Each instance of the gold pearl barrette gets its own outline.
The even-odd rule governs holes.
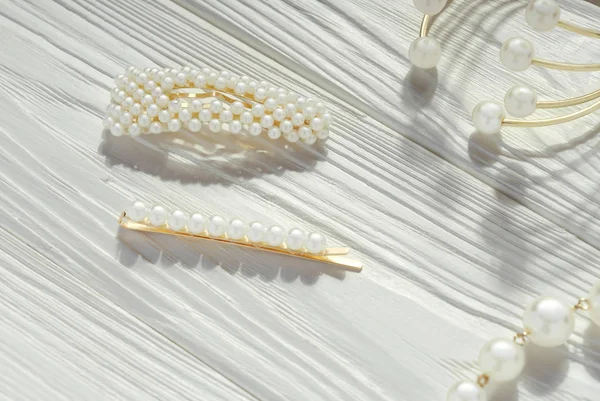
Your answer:
[[[328,138],[332,116],[323,102],[311,98],[303,97],[285,89],[275,87],[264,81],[253,80],[246,76],[239,77],[226,71],[216,71],[206,67],[201,69],[190,67],[178,69],[137,68],[129,67],[126,72],[115,77],[115,87],[111,92],[111,100],[103,125],[115,136],[129,135],[135,138],[141,134],[159,134],[165,132],[176,132],[184,128],[194,133],[201,131],[205,125],[211,133],[227,132],[234,134],[248,133],[251,137],[266,134],[272,141],[282,137],[289,142],[302,142],[309,145]]]
[[[600,89],[580,96],[561,100],[539,100],[536,90],[526,85],[518,85],[511,88],[506,94],[503,104],[495,101],[483,101],[474,108],[472,118],[476,129],[483,134],[496,134],[504,127],[521,127],[526,128],[550,126],[570,122],[590,114],[600,109],[600,99],[586,107],[571,113],[552,118],[524,120],[538,109],[558,109],[585,104],[600,98]],[[521,37],[515,37],[506,41],[500,49],[500,59],[504,66],[513,71],[521,72],[532,66],[549,69],[578,72],[600,71],[600,63],[580,64],[549,60],[535,57],[535,49],[530,41]],[[427,36],[433,21],[433,16],[441,12],[446,5],[447,0],[414,0],[415,7],[425,14],[420,27],[420,36],[412,44],[409,51],[409,57],[413,65],[422,68],[434,68],[442,56],[441,46],[435,38]],[[600,39],[600,32],[573,24],[560,19],[561,9],[555,0],[530,0],[525,11],[525,18],[528,25],[538,32],[547,32],[557,27],[591,38]],[[512,119],[506,118],[506,112],[516,118]]]
[[[151,233],[158,233],[201,240],[213,241],[280,254],[303,259],[326,263],[347,271],[358,272],[362,270],[362,262],[346,257],[351,250],[345,246],[327,247],[325,236],[319,233],[308,233],[298,228],[294,228],[286,232],[280,225],[273,225],[269,227],[259,221],[255,221],[248,224],[241,220],[236,218],[229,220],[217,215],[208,217],[201,213],[194,213],[189,215],[182,211],[176,210],[169,212],[165,207],[158,205],[151,208],[141,201],[135,201],[119,216],[119,223],[122,228]]]

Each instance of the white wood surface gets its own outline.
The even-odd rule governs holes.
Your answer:
[[[521,28],[523,2],[490,1],[474,3],[457,0],[432,31],[442,39],[447,57],[438,70],[436,91],[409,69],[405,54],[420,18],[408,0],[216,0],[176,1],[0,0],[0,361],[0,400],[444,400],[446,388],[459,378],[475,376],[477,351],[488,339],[517,331],[523,306],[541,292],[576,300],[600,277],[598,139],[592,130],[598,115],[563,128],[505,133],[503,147],[495,154],[478,146],[467,120],[471,106],[484,97],[498,97],[517,77],[500,69],[494,50],[512,29]],[[264,79],[325,100],[337,115],[332,137],[322,149],[287,148],[264,141],[247,151],[234,142],[210,155],[186,152],[169,145],[169,136],[142,141],[102,136],[101,121],[113,77],[127,66],[206,64]],[[133,199],[321,230],[334,242],[347,244],[366,265],[362,274],[339,275],[279,257],[118,230],[116,215]],[[521,382],[498,389],[495,400],[597,400],[600,392],[600,331],[581,315],[575,334],[565,347],[547,352],[530,347],[528,365]],[[596,78],[531,72],[526,76],[548,95],[598,85]],[[600,48],[573,41],[559,45],[565,57],[599,58]],[[569,17],[599,19],[600,10],[591,2],[565,1]],[[555,56],[551,42],[563,36],[554,33],[539,50]]]

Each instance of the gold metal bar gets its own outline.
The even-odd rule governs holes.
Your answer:
[[[539,127],[550,126],[564,123],[572,121],[592,113],[600,109],[600,100],[587,107],[583,109],[573,113],[559,117],[546,119],[534,120],[521,120],[505,119],[502,124],[503,126],[514,127]]]
[[[532,62],[533,65],[543,68],[568,71],[600,71],[600,64],[576,64],[560,62],[551,61],[542,59],[534,58]]]
[[[313,254],[298,252],[283,248],[273,247],[262,244],[255,244],[245,240],[234,240],[224,237],[217,238],[202,234],[192,234],[187,232],[177,231],[172,231],[164,227],[156,227],[132,221],[128,219],[124,212],[119,218],[119,223],[121,227],[137,231],[164,234],[180,237],[211,241],[234,245],[241,247],[261,250],[273,253],[330,264],[351,272],[360,272],[363,266],[362,262],[343,256],[349,254],[349,248],[345,247],[334,247],[326,248],[323,254]]]
[[[427,36],[431,20],[431,16],[429,15],[424,15],[421,25],[420,30],[420,37],[423,37]]]
[[[593,30],[576,25],[563,21],[558,21],[558,27],[573,32],[586,36],[598,39],[600,39],[600,31]]]
[[[600,98],[600,89],[590,93],[580,96],[562,100],[552,101],[541,101],[537,103],[536,107],[540,109],[544,109],[557,108],[567,107],[577,105],[588,102],[595,99]]]

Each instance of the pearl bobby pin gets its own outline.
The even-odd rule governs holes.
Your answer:
[[[524,330],[514,335],[513,339],[507,338],[501,338],[492,340],[485,344],[479,355],[478,364],[481,372],[476,381],[461,381],[455,384],[448,392],[447,401],[487,401],[487,395],[484,389],[490,381],[501,383],[514,380],[519,376],[525,365],[526,360],[524,348],[529,343],[548,348],[560,346],[566,342],[574,330],[575,320],[575,311],[579,310],[588,312],[591,319],[595,324],[600,325],[600,280],[592,288],[587,298],[581,298],[574,306],[570,306],[562,301],[549,296],[542,296],[533,301],[526,309],[523,318]]]
[[[278,88],[265,81],[253,80],[246,76],[239,77],[229,72],[203,68],[184,67],[180,69],[166,68],[162,69],[129,67],[126,72],[115,77],[115,87],[111,92],[111,100],[103,126],[115,136],[129,135],[135,138],[141,134],[159,134],[165,132],[175,132],[185,128],[192,132],[199,132],[205,124],[212,133],[227,131],[233,134],[240,134],[243,130],[252,136],[258,136],[264,133],[273,140],[283,137],[289,142],[301,142],[311,145],[328,137],[332,116],[321,101],[301,96],[282,88]]]
[[[360,272],[362,268],[362,262],[346,257],[350,249],[342,246],[336,247],[327,247],[325,236],[319,233],[306,233],[297,227],[286,232],[282,227],[275,225],[268,227],[262,223],[257,221],[247,224],[239,219],[233,219],[228,222],[225,218],[218,216],[207,217],[200,213],[194,213],[189,216],[184,212],[179,210],[168,212],[166,208],[160,205],[149,208],[145,203],[135,200],[119,218],[120,227],[143,232],[159,233],[203,240],[213,241],[266,251],[329,264],[351,272]]]

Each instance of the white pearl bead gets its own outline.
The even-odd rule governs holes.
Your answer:
[[[202,124],[199,119],[195,118],[191,119],[190,119],[187,125],[187,128],[192,132],[198,132],[201,130]]]
[[[484,391],[477,383],[469,381],[462,381],[455,384],[449,391],[447,397],[447,401],[486,401],[487,398]]]
[[[134,102],[133,98],[131,97],[127,97],[127,98],[123,100],[122,104],[121,104],[123,109],[125,110],[129,110],[133,104]]]
[[[174,81],[175,85],[180,86],[185,86],[185,85],[187,81],[187,74],[182,72],[178,73],[177,73],[174,79]]]
[[[136,137],[140,135],[141,134],[141,130],[138,124],[136,123],[132,123],[128,131],[130,136],[132,137]]]
[[[142,107],[140,103],[136,103],[132,105],[130,109],[130,114],[131,112],[132,116],[136,116],[136,117],[141,114],[142,110]]]
[[[164,91],[168,91],[173,89],[174,87],[174,82],[173,78],[169,77],[164,77],[161,82],[161,87]]]
[[[409,59],[414,66],[425,69],[432,68],[436,66],[441,58],[442,51],[439,42],[434,38],[427,36],[423,37],[420,37],[414,40],[411,45],[409,51]]]
[[[302,138],[302,142],[308,145],[311,145],[315,143],[317,139],[317,137],[313,135],[310,136],[306,138]]]
[[[219,116],[220,121],[224,123],[227,123],[232,121],[233,117],[233,113],[229,110],[222,110]]]
[[[181,109],[181,103],[177,100],[173,100],[169,102],[168,106],[168,110],[173,114],[178,113]]]
[[[572,308],[568,305],[556,299],[548,297],[540,297],[529,305],[525,311],[523,321],[525,329],[530,332],[528,337],[531,342],[544,347],[553,347],[561,345],[566,342],[573,331],[574,327],[574,313]]]
[[[207,81],[204,75],[197,75],[194,80],[194,86],[197,88],[205,88],[207,84]]]
[[[561,13],[560,7],[555,0],[531,0],[526,9],[526,21],[534,30],[542,32],[549,31],[556,27],[560,19]]]
[[[297,127],[303,125],[305,121],[304,115],[301,113],[296,113],[292,116],[292,120],[293,125]]]
[[[171,119],[171,113],[167,110],[161,110],[158,115],[158,118],[161,123],[168,123]]]
[[[325,250],[326,246],[326,241],[325,236],[319,233],[310,233],[307,238],[305,246],[308,252],[314,254],[320,254]]]
[[[281,134],[281,130],[277,127],[271,127],[268,131],[268,137],[273,140],[280,138]]]
[[[500,50],[500,58],[503,65],[509,69],[517,72],[526,70],[532,63],[535,53],[533,44],[525,38],[517,37],[506,40]]]
[[[176,132],[180,130],[181,128],[181,121],[177,119],[171,119],[168,123],[168,130],[171,132]]]
[[[473,111],[472,117],[475,128],[481,133],[486,134],[494,134],[500,132],[505,115],[503,105],[497,102],[491,101],[485,101],[478,104]]]
[[[424,14],[431,15],[435,15],[439,13],[445,6],[448,0],[413,0],[414,5],[418,10]]]
[[[227,228],[227,222],[223,217],[219,216],[212,216],[208,222],[208,226],[207,229],[209,234],[214,237],[219,237],[223,236],[226,232]]]
[[[212,86],[216,83],[216,80],[218,77],[217,73],[213,72],[211,72],[207,77],[207,85]]]
[[[207,109],[203,109],[199,114],[199,119],[203,122],[207,122],[211,121],[212,117],[212,113],[211,111]]]
[[[316,110],[315,108],[311,106],[304,107],[303,114],[306,120],[312,120],[316,115]]]
[[[217,133],[221,131],[222,125],[221,127],[221,122],[217,119],[212,119],[209,123],[209,130],[214,133]]]
[[[248,131],[252,136],[257,136],[261,134],[263,129],[260,123],[256,122],[252,122],[254,123],[250,124]]]
[[[138,87],[137,83],[133,82],[129,82],[126,86],[126,92],[130,94],[132,94]]]
[[[148,219],[150,224],[154,226],[161,226],[165,224],[167,220],[168,214],[165,208],[161,206],[157,206],[153,207],[149,215]]]
[[[240,121],[244,124],[248,124],[252,123],[253,119],[254,119],[253,115],[250,111],[246,111],[242,113],[240,117]]]
[[[122,125],[119,123],[115,123],[111,128],[111,134],[114,136],[122,136],[124,132]]]
[[[145,114],[141,114],[138,118],[138,125],[143,128],[145,128],[149,127],[151,123],[151,119]]]
[[[226,88],[227,84],[227,80],[223,77],[219,77],[215,82],[215,88],[218,90],[223,90]]]
[[[143,96],[141,100],[141,103],[143,107],[148,107],[152,104],[154,100],[152,96],[147,94]]]
[[[298,134],[301,139],[306,139],[312,136],[313,136],[313,134],[311,128],[307,126],[303,126],[298,129]]]
[[[239,101],[236,101],[232,103],[230,109],[234,116],[235,115],[239,115],[244,111],[244,107],[243,103]]]
[[[130,219],[135,222],[140,222],[144,220],[148,215],[148,209],[144,203],[140,201],[135,201],[127,208],[126,212],[126,216]]]
[[[267,230],[266,228],[262,223],[255,221],[250,224],[248,229],[247,236],[250,241],[256,243],[262,242],[265,236]]]
[[[280,127],[281,131],[283,134],[287,134],[292,133],[293,127],[294,129],[292,122],[288,120],[285,120],[280,123]]]
[[[269,115],[264,115],[261,119],[261,123],[262,127],[267,128],[267,129],[273,126],[274,122],[273,116]]]
[[[270,246],[276,247],[281,245],[285,239],[285,233],[282,227],[276,226],[271,226],[266,233],[264,241]]]
[[[174,231],[180,231],[184,229],[188,221],[188,216],[183,212],[178,210],[174,210],[168,217],[167,224],[170,229]]]
[[[189,105],[188,108],[191,113],[195,113],[199,112],[203,109],[203,105],[202,101],[198,99],[194,99]]]
[[[285,107],[286,117],[291,118],[295,115],[296,111],[296,105],[293,103],[288,103]]]
[[[252,114],[256,117],[261,117],[264,115],[265,107],[261,104],[255,104],[252,108]]]
[[[206,218],[202,215],[198,213],[194,213],[189,219],[187,225],[188,232],[192,233],[193,234],[200,234],[205,231],[206,222]]]
[[[323,129],[323,121],[319,118],[314,118],[311,122],[310,127],[311,125],[312,130],[317,131],[319,131]]]
[[[114,123],[114,121],[111,117],[107,117],[103,119],[102,123],[104,128],[106,129],[110,129]]]
[[[148,106],[146,112],[149,117],[156,117],[160,111],[160,109],[156,104],[152,104]]]
[[[592,288],[589,294],[588,298],[588,302],[590,306],[589,313],[591,320],[598,325],[600,325],[600,281],[598,281]]]
[[[158,122],[154,122],[150,124],[149,131],[153,134],[159,134],[163,132],[163,126]]]
[[[276,99],[272,98],[269,98],[264,102],[265,110],[268,111],[272,112],[273,111],[277,108],[277,103]]]
[[[284,133],[284,140],[285,138],[287,142],[294,143],[298,141],[299,140],[299,136],[297,132],[293,131],[286,133]]]
[[[286,245],[288,249],[296,251],[297,250],[301,250],[304,246],[306,240],[306,236],[303,230],[296,228],[292,228],[294,229],[290,230],[286,239]]]
[[[231,122],[229,126],[230,132],[233,134],[237,134],[241,132],[242,128],[242,124],[240,121],[236,120],[235,120]]]
[[[227,231],[227,236],[234,240],[238,240],[242,239],[246,235],[247,227],[243,221],[239,219],[234,219],[230,221]]]
[[[218,100],[215,100],[211,102],[210,107],[210,111],[214,114],[219,114],[223,109],[223,104],[222,102]]]
[[[255,93],[254,96],[255,100],[260,101],[262,101],[266,98],[267,94],[267,90],[263,88],[258,88]]]
[[[504,101],[505,108],[508,113],[516,117],[523,118],[528,116],[535,112],[537,104],[537,99],[538,99],[536,91],[529,87],[525,86],[513,86],[506,94]]]
[[[499,381],[509,381],[515,379],[523,370],[525,363],[525,354],[522,346],[517,345],[512,339],[496,339],[490,341],[484,345],[479,355],[478,363],[482,372],[494,380]]]
[[[282,108],[276,108],[273,112],[273,119],[276,121],[281,121],[286,118],[286,111]]]
[[[242,82],[238,82],[235,87],[234,92],[236,95],[240,96],[244,96],[246,93],[247,87],[246,83]]]
[[[183,122],[186,122],[190,120],[191,118],[191,112],[187,109],[181,109],[179,113],[178,114],[178,119]]]

